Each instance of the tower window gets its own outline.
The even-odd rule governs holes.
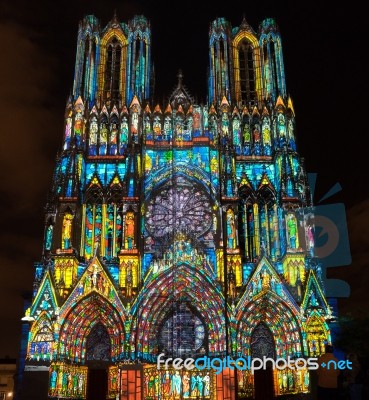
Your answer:
[[[267,63],[268,58],[268,54],[267,45],[264,41],[263,48],[263,58],[264,64]]]
[[[245,40],[241,42],[239,49],[240,80],[241,96],[242,101],[246,102],[250,102],[256,99],[254,62],[253,49],[250,43]]]
[[[278,79],[276,59],[276,44],[272,41],[270,42],[271,56],[272,69],[273,79],[273,84],[277,94],[278,92]]]
[[[113,38],[111,42],[108,44],[107,51],[106,63],[105,74],[105,82],[104,89],[105,95],[107,99],[115,100],[119,99],[120,80],[121,60],[122,49],[120,44],[116,38]]]
[[[88,70],[89,58],[90,40],[88,36],[85,41],[85,44],[84,49],[85,49],[84,53],[82,69],[82,75],[81,80],[80,93],[84,96],[86,95],[85,90],[86,92],[87,83],[86,85],[86,80],[88,80]]]

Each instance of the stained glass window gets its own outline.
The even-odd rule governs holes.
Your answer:
[[[146,221],[146,227],[150,234],[156,237],[162,238],[178,231],[192,233],[197,236],[201,236],[211,228],[212,222],[211,204],[210,199],[204,190],[198,187],[195,187],[186,180],[178,176],[173,182],[169,182],[166,186],[162,187],[160,191],[150,199],[147,206]]]
[[[177,303],[173,305],[174,309],[170,316],[165,321],[161,329],[159,341],[161,349],[167,356],[176,357],[195,357],[197,355],[205,353],[204,341],[205,337],[205,328],[200,318],[195,315],[185,303]]]

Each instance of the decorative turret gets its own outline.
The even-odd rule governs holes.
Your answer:
[[[177,109],[177,111],[180,105],[182,107],[182,111],[187,113],[188,110],[191,104],[193,104],[194,100],[193,99],[190,95],[187,89],[183,84],[183,78],[184,76],[181,70],[179,70],[177,75],[178,81],[177,87],[174,89],[169,99],[169,102],[172,108],[173,109]]]
[[[135,95],[142,101],[149,98],[153,77],[151,70],[151,35],[149,22],[142,16],[136,16],[127,23],[120,23],[115,12],[114,15],[105,28],[101,29],[99,21],[92,15],[86,16],[80,24],[78,34],[78,41],[73,94],[74,100],[80,96],[91,108],[94,104],[105,105],[109,108],[115,104],[119,107],[130,103]]]
[[[209,102],[215,104],[219,104],[224,96],[230,101],[231,99],[231,75],[231,63],[230,32],[231,28],[229,23],[224,18],[220,18],[212,22],[209,33],[210,59],[209,93]]]
[[[270,99],[275,102],[278,96],[286,97],[286,91],[281,40],[278,28],[274,20],[270,18],[265,20],[260,24],[258,34],[254,31],[244,17],[239,27],[232,28],[226,20],[222,18],[213,21],[210,30],[210,47],[209,102],[219,105],[223,96],[241,107],[245,105],[251,107],[255,105],[260,107],[263,99]]]
[[[150,24],[144,16],[140,15],[141,16],[135,16],[128,24],[129,32],[128,37],[127,82],[127,103],[130,103],[135,95],[142,102],[148,100],[150,95],[151,63],[151,39]]]
[[[97,85],[97,73],[99,62],[99,52],[98,48],[100,27],[97,18],[92,15],[88,15],[80,22],[79,26],[77,42],[77,49],[73,93],[74,100],[80,96],[91,103],[95,100],[95,96]]]

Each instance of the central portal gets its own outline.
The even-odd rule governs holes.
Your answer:
[[[101,369],[89,368],[88,374],[87,395],[86,400],[103,400],[107,399],[108,378],[108,374],[105,368]]]
[[[275,351],[275,347],[273,335],[269,328],[262,323],[259,323],[252,332],[251,339],[251,354],[252,358],[257,358],[262,359],[265,357],[274,359],[276,358]],[[266,369],[258,370],[255,371],[254,378],[255,400],[274,400],[274,394],[273,371],[269,364]]]
[[[87,400],[105,400],[108,396],[108,366],[111,360],[111,346],[110,337],[104,325],[98,322],[91,330],[87,338],[86,347],[86,352],[87,364],[89,368],[88,372],[87,389]]]
[[[159,353],[163,352],[171,357],[181,357],[179,358],[193,357],[206,351],[207,347],[207,339],[204,325],[200,318],[193,312],[188,304],[184,302],[176,303],[162,326],[160,335],[159,336]]]

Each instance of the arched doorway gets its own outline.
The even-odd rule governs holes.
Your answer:
[[[86,344],[86,364],[89,368],[88,373],[87,396],[87,400],[103,400],[107,398],[108,378],[108,366],[111,361],[111,340],[108,331],[102,323],[98,322],[91,330],[87,337]]]
[[[133,344],[136,348],[137,357],[145,361],[151,362],[151,354],[175,354],[183,359],[189,354],[193,355],[211,353],[216,356],[221,355],[225,345],[225,339],[224,320],[222,314],[215,311],[224,308],[221,298],[221,294],[218,287],[212,285],[205,270],[201,272],[194,267],[184,263],[179,263],[173,268],[168,268],[146,287],[146,293],[137,305],[137,316],[132,327],[132,331],[137,339]],[[173,293],[181,293],[181,298],[173,302]],[[212,326],[211,330],[206,327]]]
[[[251,336],[251,355],[252,359],[258,358],[262,359],[265,357],[275,359],[275,348],[274,339],[271,331],[265,324],[261,322],[254,329]],[[274,388],[273,369],[270,364],[264,369],[256,370],[254,374],[254,380],[255,400],[270,400],[274,399]]]
[[[86,377],[83,387],[83,394],[87,400],[104,400],[116,394],[117,390],[112,383],[117,380],[118,368],[114,369],[116,361],[124,357],[125,346],[124,313],[123,307],[117,300],[114,305],[94,289],[88,295],[84,297],[72,308],[67,308],[61,312],[61,317],[65,320],[60,330],[60,334],[58,350],[58,356],[62,361],[64,369],[71,365],[79,365],[85,368]]]

